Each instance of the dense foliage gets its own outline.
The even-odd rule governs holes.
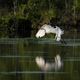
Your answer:
[[[27,27],[25,29],[29,29],[27,28],[29,27],[27,26],[28,22],[25,24],[23,21],[29,21],[30,21],[31,25],[31,26],[29,26],[30,28],[31,27],[32,33],[31,35],[33,36],[38,28],[45,23],[50,23],[51,20],[53,20],[52,23],[63,26],[64,29],[66,24],[67,25],[69,25],[66,27],[71,26],[73,29],[73,27],[78,28],[80,22],[80,16],[79,18],[80,14],[79,16],[80,12],[80,0],[6,0],[6,1],[4,0],[2,1],[0,1],[0,37],[19,37],[19,33],[16,32],[20,30],[16,30],[19,29],[19,24],[21,19],[22,21],[22,24],[24,24],[24,27]],[[29,36],[24,36],[27,37],[31,37]],[[12,22],[10,21],[11,19],[12,21]],[[11,34],[10,36],[8,35]],[[78,26],[76,26],[77,24]],[[23,32],[24,30],[23,28]]]

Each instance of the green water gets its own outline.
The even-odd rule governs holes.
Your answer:
[[[20,39],[16,38],[18,39],[0,39],[0,80],[80,80],[80,40],[78,39],[65,39],[65,40],[67,44],[62,43],[58,42],[54,41],[56,40],[51,39],[47,38],[49,39],[41,38],[43,39],[35,39],[31,38],[27,39]],[[54,56],[55,58],[56,54],[60,54],[62,58],[63,62],[63,66],[60,71],[57,71],[57,72],[53,70],[52,71],[43,73],[38,67],[35,62],[36,55],[37,56],[41,56],[45,57],[48,61],[52,61],[53,60],[54,62]]]

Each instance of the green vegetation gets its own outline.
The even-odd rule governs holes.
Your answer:
[[[15,24],[17,23],[13,23],[16,22],[18,23],[16,24],[18,24],[20,18],[21,19],[26,20],[30,20],[32,22],[32,26],[31,27],[36,30],[36,28],[37,30],[39,26],[44,24],[45,23],[49,23],[52,17],[55,19],[57,19],[56,22],[64,28],[66,28],[66,25],[69,25],[69,23],[72,28],[77,28],[77,21],[79,21],[80,19],[79,15],[80,13],[80,0],[8,0],[4,1],[4,4],[1,4],[0,7],[0,37],[9,37],[9,34],[14,33],[13,31],[14,29],[15,28],[11,27],[13,25],[7,25],[11,22],[8,22],[12,19],[15,21],[12,23]],[[33,30],[31,35],[33,36],[35,34],[35,30],[34,32]],[[9,33],[8,28],[12,28],[13,29],[9,31],[12,33]],[[16,25],[15,26],[17,29],[18,25]],[[15,36],[16,38],[16,33],[14,34]],[[13,35],[12,37],[14,37]]]

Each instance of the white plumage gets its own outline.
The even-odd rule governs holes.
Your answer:
[[[61,69],[61,68],[63,64],[63,61],[62,63],[61,58],[59,54],[57,54],[55,58],[55,70],[57,70]]]
[[[36,59],[35,60],[39,68],[44,71],[48,71],[54,69],[54,70],[58,70],[62,67],[62,63],[60,55],[56,55],[55,60],[55,62],[49,63],[50,62],[45,62],[44,58],[40,57],[36,57]]]
[[[61,35],[64,34],[64,31],[62,30],[57,26],[55,26],[55,28],[49,25],[45,24],[38,30],[38,33],[37,31],[36,35],[37,38],[41,38],[41,37],[45,36],[45,34],[53,33],[56,34],[55,37],[56,41],[60,41],[61,39]]]

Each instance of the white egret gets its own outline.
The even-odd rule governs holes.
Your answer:
[[[62,63],[60,55],[56,55],[55,60],[56,61],[49,63],[51,62],[47,62],[43,59],[45,58],[40,57],[36,57],[36,59],[35,60],[39,68],[44,71],[48,71],[54,69],[54,70],[58,70],[62,67]]]
[[[60,41],[61,39],[61,35],[64,34],[64,31],[57,26],[53,27],[50,25],[44,24],[38,31],[36,34],[37,39],[38,38],[42,38],[41,37],[45,36],[45,34],[53,33],[56,34],[55,37],[56,41]]]

